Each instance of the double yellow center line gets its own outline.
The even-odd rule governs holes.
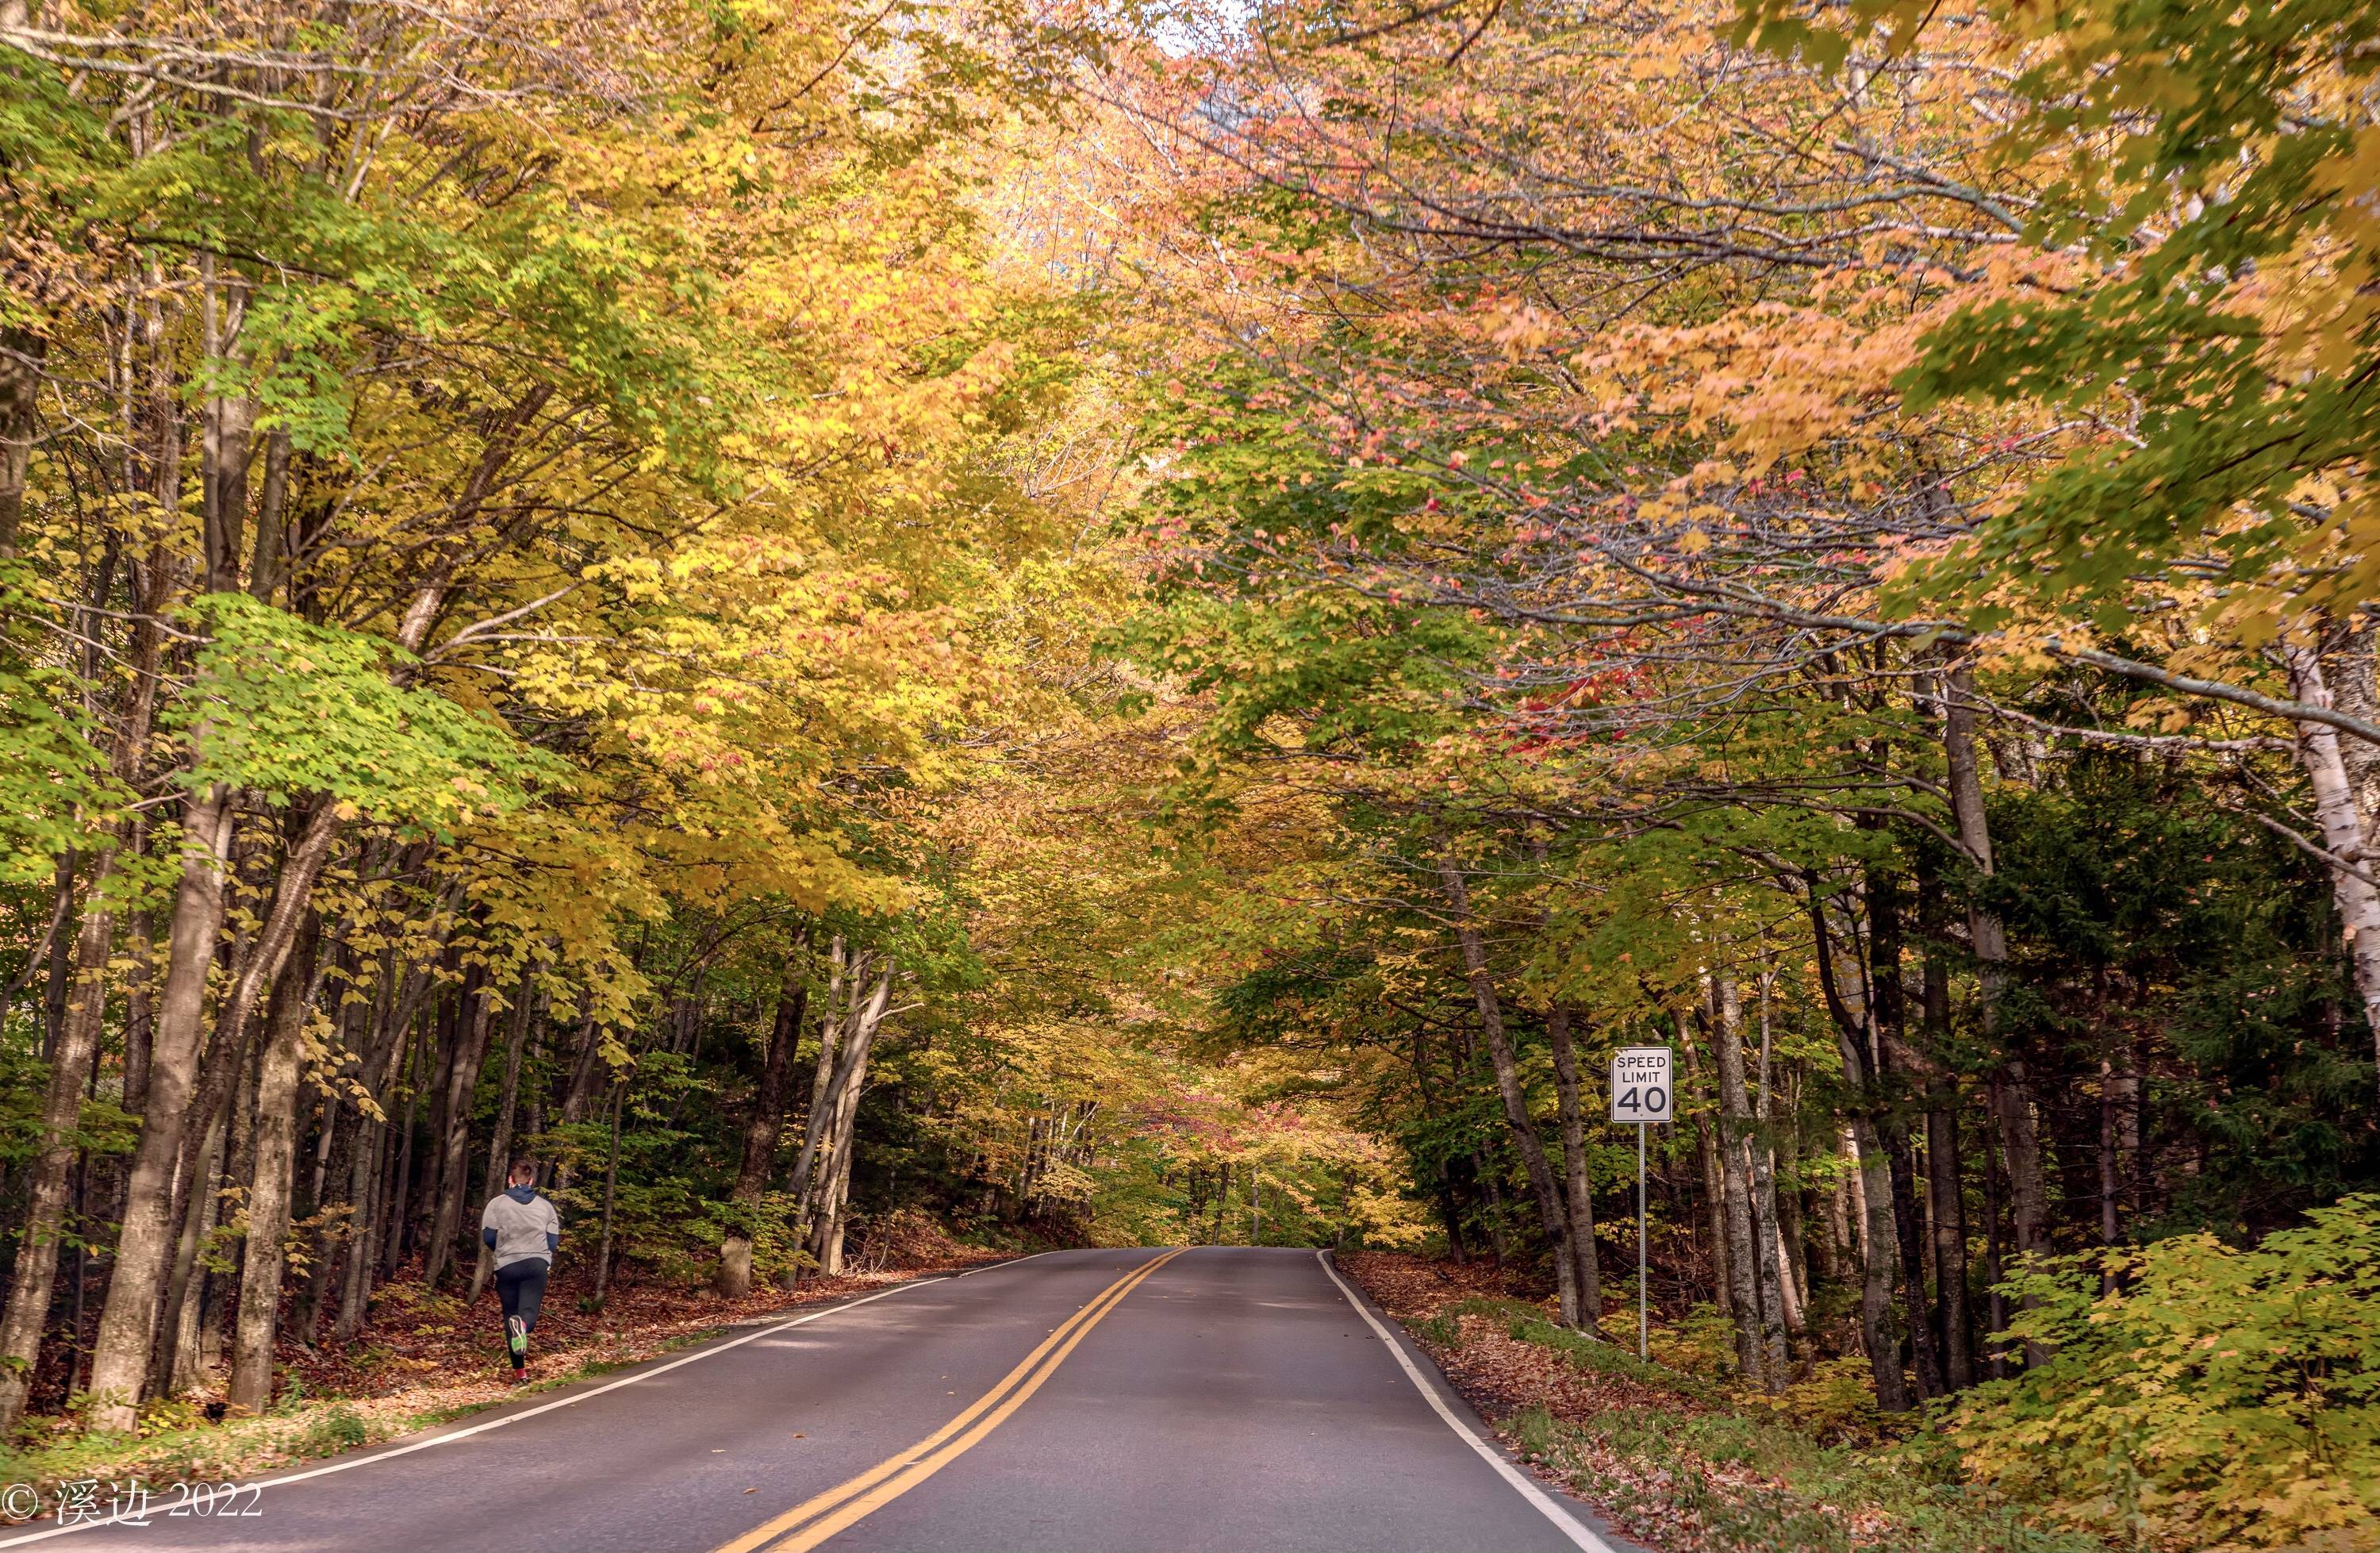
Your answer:
[[[1054,1331],[994,1387],[951,1421],[917,1444],[719,1547],[714,1553],[807,1553],[922,1483],[990,1435],[1046,1382],[1085,1336],[1136,1287],[1180,1253],[1179,1248],[1151,1260],[1116,1280]]]

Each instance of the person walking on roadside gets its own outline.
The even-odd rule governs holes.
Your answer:
[[[538,1162],[524,1157],[510,1164],[508,1188],[487,1204],[481,1217],[481,1239],[492,1253],[495,1281],[504,1314],[506,1340],[516,1385],[526,1381],[529,1334],[536,1325],[552,1263],[560,1244],[560,1220],[553,1204],[535,1191]]]

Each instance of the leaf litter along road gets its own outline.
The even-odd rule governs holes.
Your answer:
[[[1917,1553],[2082,1553],[2099,1544],[2035,1522],[2020,1509],[1949,1482],[1922,1455],[1882,1436],[1857,1378],[1824,1376],[1775,1399],[1730,1391],[1688,1370],[1638,1363],[1627,1343],[1597,1343],[1553,1326],[1544,1301],[1514,1295],[1519,1281],[1481,1262],[1462,1266],[1390,1253],[1350,1253],[1338,1263],[1439,1365],[1451,1385],[1475,1407],[1540,1477],[1580,1498],[1621,1533],[1664,1553],[1840,1553],[1875,1548]],[[1692,1333],[1656,1330],[1656,1357],[1695,1363]]]

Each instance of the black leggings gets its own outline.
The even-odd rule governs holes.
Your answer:
[[[548,1278],[550,1265],[545,1259],[532,1258],[510,1264],[497,1270],[495,1279],[504,1315],[508,1318],[518,1315],[526,1328],[532,1330],[536,1325]]]

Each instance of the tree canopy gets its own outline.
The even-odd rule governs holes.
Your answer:
[[[2380,1165],[2380,540],[2373,7],[2331,4],[1466,0],[1134,9],[975,0],[185,5],[0,0],[0,1429],[59,1409],[103,1431],[194,1387],[261,1410],[285,1347],[354,1343],[391,1289],[479,1288],[468,1210],[528,1154],[567,1213],[602,1225],[590,1299],[620,1274],[740,1296],[876,1258],[922,1216],[982,1244],[1212,1241],[1403,1248],[1508,1264],[1589,1335],[1643,1293],[1666,1323],[1724,1322],[1735,1384],[1769,1396],[1854,1361],[1882,1415],[1927,1415],[1967,1462],[2076,1523],[2179,1546],[2272,1546],[2380,1519],[2362,1310]],[[1602,1119],[1612,1051],[1674,1047],[1680,1123],[1652,1138],[1650,1286],[1634,1288],[1633,1137]],[[2204,1362],[2228,1302],[2313,1365]]]

